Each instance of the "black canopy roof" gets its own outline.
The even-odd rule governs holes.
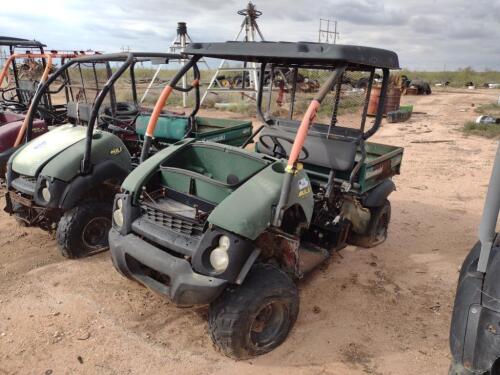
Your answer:
[[[154,52],[134,52],[125,52],[102,54],[98,54],[86,55],[75,58],[71,61],[78,62],[90,62],[123,61],[127,60],[129,57],[133,57],[137,61],[145,61],[157,59],[174,60],[179,60],[183,58],[183,56],[179,54],[168,53]]]
[[[46,45],[38,41],[12,37],[6,36],[0,36],[0,46],[29,47],[38,47],[36,48],[46,47]]]
[[[370,47],[307,42],[265,42],[241,42],[193,43],[186,47],[185,54],[241,61],[264,62],[283,64],[316,65],[324,66],[333,65],[343,62],[352,65],[393,69],[399,69],[398,55],[394,51]]]

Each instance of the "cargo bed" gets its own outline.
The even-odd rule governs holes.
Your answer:
[[[235,146],[239,146],[251,135],[252,129],[252,121],[243,120],[221,119],[202,117],[196,117],[196,127],[188,136],[204,141],[211,141]],[[159,138],[169,143],[174,143],[182,139],[188,131],[189,127],[189,121],[187,117],[182,116],[162,115],[158,120],[154,135],[155,138]],[[136,132],[140,137],[144,137],[147,125],[149,121],[150,115],[140,115],[136,121]]]
[[[380,144],[379,143],[365,142],[366,157],[360,168],[359,172],[353,182],[352,190],[360,194],[362,194],[376,186],[385,179],[401,173],[400,172],[403,153],[403,147]],[[308,165],[306,159],[303,166],[307,171],[312,181],[323,185],[328,179],[329,171],[327,168],[323,168],[316,166]],[[335,175],[335,183],[339,185],[348,183],[352,171],[344,172],[338,171]],[[358,150],[355,160],[355,168],[362,157],[361,150]]]

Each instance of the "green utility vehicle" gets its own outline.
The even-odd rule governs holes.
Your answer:
[[[299,307],[299,295],[293,279],[299,279],[349,243],[369,247],[377,245],[386,239],[391,212],[388,196],[396,188],[390,177],[399,173],[403,148],[366,142],[380,127],[389,77],[389,69],[398,69],[398,57],[394,52],[373,48],[312,43],[256,42],[229,42],[225,43],[194,43],[185,51],[190,58],[187,68],[203,57],[260,63],[257,110],[264,124],[254,132],[244,146],[256,140],[255,151],[209,142],[185,139],[157,153],[134,170],[125,180],[114,201],[113,222],[109,240],[114,265],[124,276],[136,280],[180,305],[209,305],[209,332],[216,346],[226,355],[240,360],[268,352],[284,341],[297,318]],[[300,74],[319,75],[322,84],[312,100],[305,94],[310,104],[300,122],[294,119],[294,109],[300,97],[293,82],[288,97],[289,114],[285,119],[272,116],[272,97],[276,92],[274,86],[265,86],[264,79],[276,70],[291,68],[296,78]],[[368,99],[377,69],[382,73],[381,95],[377,114],[369,129],[365,129]],[[362,93],[341,84],[346,77],[353,74],[366,76],[370,84]],[[320,103],[325,103],[332,98],[327,125],[314,121],[326,116]],[[356,95],[362,99],[358,106],[347,111],[345,102],[351,102]],[[268,112],[263,114],[263,95],[269,90]],[[280,96],[281,109],[286,104]],[[358,127],[353,127],[353,116]]]
[[[82,81],[74,101],[69,101],[67,114],[71,123],[59,127],[31,141],[33,125],[32,110],[29,118],[26,143],[9,158],[6,177],[8,190],[5,210],[16,217],[21,224],[36,225],[51,230],[56,228],[58,243],[63,255],[72,258],[82,257],[107,248],[113,198],[123,180],[138,163],[141,156],[144,160],[152,153],[188,136],[203,139],[211,139],[233,145],[240,145],[251,133],[251,122],[213,119],[195,117],[199,107],[199,70],[193,67],[194,84],[186,88],[166,86],[175,89],[195,92],[196,103],[190,115],[186,116],[161,110],[156,113],[157,125],[151,132],[148,142],[148,151],[141,154],[141,146],[147,130],[146,126],[152,114],[150,109],[142,107],[138,101],[135,73],[136,64],[151,63],[167,64],[171,59],[179,60],[181,55],[156,53],[121,53],[76,58],[66,63],[50,77],[37,93],[33,100],[34,109],[38,105],[45,91],[59,77],[72,77],[68,70],[76,70],[81,77],[96,77],[104,72],[106,82],[101,88],[96,84],[93,96],[88,92],[89,82]],[[131,91],[132,102],[117,102],[117,96],[123,94],[123,90]],[[127,80],[119,80],[127,71],[129,75]],[[74,83],[66,83],[67,87],[75,89]],[[123,81],[130,83],[124,90]],[[119,64],[113,72],[112,64]],[[187,74],[188,70],[182,70],[179,74]]]

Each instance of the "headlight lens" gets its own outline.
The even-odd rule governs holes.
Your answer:
[[[48,186],[48,182],[46,181],[44,182],[45,186],[42,189],[42,196],[45,201],[45,202],[49,202],[51,198],[51,194]]]
[[[118,199],[116,203],[117,208],[114,210],[113,215],[113,220],[115,224],[119,227],[122,227],[124,222],[122,209],[123,205],[122,199]]]
[[[210,253],[210,263],[216,272],[220,273],[224,272],[227,268],[229,263],[229,257],[226,249],[221,248],[220,246],[216,248]]]

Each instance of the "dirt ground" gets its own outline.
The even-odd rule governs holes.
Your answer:
[[[475,239],[497,141],[464,136],[458,130],[464,121],[475,117],[472,105],[495,102],[500,92],[495,90],[436,92],[429,97],[405,97],[402,101],[414,104],[416,113],[409,122],[401,124],[386,124],[372,140],[405,147],[402,174],[394,179],[398,189],[392,196],[393,215],[388,241],[371,251],[348,246],[332,258],[330,262],[300,283],[301,311],[297,322],[286,342],[272,353],[249,361],[235,362],[216,353],[207,334],[205,309],[179,309],[154,293],[122,277],[114,270],[108,253],[77,261],[67,260],[59,254],[55,241],[50,235],[36,228],[23,228],[2,212],[0,218],[0,374],[339,374],[445,374],[449,363],[448,336],[449,323],[459,266]],[[420,143],[428,140],[440,143]]]

